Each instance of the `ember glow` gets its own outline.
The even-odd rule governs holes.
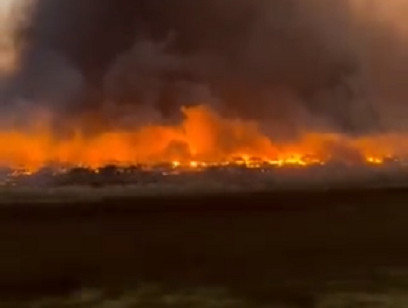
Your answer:
[[[407,154],[408,150],[401,147],[401,136],[379,136],[353,139],[341,135],[316,133],[306,133],[298,140],[285,143],[276,143],[261,132],[261,128],[254,122],[223,118],[210,108],[203,106],[198,106],[182,109],[185,117],[182,123],[172,126],[146,126],[133,130],[121,130],[105,132],[88,138],[79,131],[70,138],[54,138],[50,129],[40,128],[31,132],[7,131],[0,132],[0,163],[4,166],[34,171],[42,167],[52,165],[73,167],[78,166],[97,168],[110,164],[125,166],[140,164],[152,165],[162,163],[171,163],[174,168],[202,169],[213,165],[240,165],[252,168],[258,168],[266,165],[279,167],[290,166],[306,167],[312,165],[321,165],[331,161],[339,161],[350,164],[359,164],[366,163],[374,165],[382,164],[386,159]]]

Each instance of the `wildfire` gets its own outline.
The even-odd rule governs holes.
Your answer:
[[[334,134],[305,133],[299,140],[287,143],[275,143],[263,133],[256,122],[224,118],[209,108],[202,105],[183,109],[185,120],[178,125],[170,126],[152,125],[129,131],[110,131],[92,137],[86,136],[79,131],[71,138],[63,139],[55,138],[50,129],[44,128],[38,129],[33,132],[9,131],[0,131],[0,165],[28,170],[32,172],[44,166],[54,165],[65,166],[84,166],[95,169],[110,164],[124,166],[138,164],[150,165],[168,162],[175,168],[188,168],[198,170],[213,166],[241,165],[250,168],[259,168],[266,165],[277,167],[291,166],[304,167],[315,165],[323,165],[329,161],[340,161],[353,164],[363,163],[375,165],[382,165],[388,157],[396,156],[405,157],[408,153],[408,146],[403,147],[402,136],[380,136],[356,139]]]
[[[374,165],[380,165],[384,163],[384,159],[383,158],[375,157],[367,157],[367,162]]]

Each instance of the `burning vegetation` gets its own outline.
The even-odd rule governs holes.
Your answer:
[[[380,165],[387,161],[404,160],[407,153],[400,142],[399,136],[377,136],[361,138],[352,138],[336,134],[306,133],[297,140],[291,142],[275,143],[263,133],[257,122],[223,118],[210,108],[203,106],[183,108],[185,119],[178,125],[148,125],[132,130],[118,130],[88,136],[78,131],[69,137],[57,138],[46,128],[36,129],[30,132],[12,131],[0,131],[0,162],[3,166],[26,170],[32,172],[44,167],[51,166],[62,168],[84,167],[96,169],[112,164],[122,167],[137,165],[153,166],[168,162],[175,169],[204,169],[208,167],[236,165],[250,168],[295,166],[304,167],[326,164],[330,162],[339,162],[350,165]]]
[[[136,185],[146,190],[146,185],[180,187],[194,186],[203,189],[227,189],[233,187],[243,189],[264,189],[313,185],[344,184],[400,185],[406,181],[407,163],[400,136],[394,135],[353,138],[338,134],[308,133],[290,142],[275,142],[264,134],[260,125],[253,121],[225,118],[206,106],[183,108],[184,119],[179,125],[150,125],[131,130],[120,130],[91,135],[87,135],[78,130],[74,135],[62,138],[54,136],[49,128],[43,126],[30,132],[14,131],[4,131],[0,133],[0,162],[4,168],[0,179],[3,186],[64,186],[81,185],[97,187],[123,185]]]
[[[402,73],[406,66],[406,45],[407,33],[402,12],[408,8],[404,1],[333,0],[329,2],[313,0],[295,2],[255,0],[235,0],[233,8],[229,0],[165,1],[158,3],[146,0],[99,1],[98,5],[78,0],[60,0],[62,6],[46,0],[4,0],[0,6],[1,33],[0,50],[0,166],[11,169],[17,176],[36,173],[48,167],[61,173],[71,169],[84,168],[95,172],[109,165],[125,168],[136,165],[148,171],[166,165],[164,173],[203,171],[212,168],[241,167],[254,170],[296,168],[307,169],[335,164],[357,167],[365,166],[376,167],[393,163],[403,167],[408,157],[406,114],[407,87],[398,80],[406,80]]]

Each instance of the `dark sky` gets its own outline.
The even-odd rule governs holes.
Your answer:
[[[408,61],[405,48],[405,36],[393,13],[401,9],[399,0],[390,0],[388,5],[376,6],[379,1],[371,1],[371,5],[363,6],[364,0],[73,0],[37,0],[29,22],[21,31],[20,38],[25,47],[20,70],[8,80],[1,97],[5,110],[22,114],[39,106],[51,109],[62,126],[67,118],[80,118],[85,114],[90,114],[105,127],[138,124],[151,121],[174,121],[180,117],[180,106],[207,103],[226,115],[259,120],[267,132],[276,137],[287,137],[306,129],[338,131],[350,134],[365,134],[387,130],[404,130],[406,125],[408,89],[405,84],[408,76]]]

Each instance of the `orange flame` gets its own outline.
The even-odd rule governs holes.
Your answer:
[[[344,162],[357,163],[382,164],[388,156],[407,156],[408,146],[402,146],[405,138],[399,135],[386,135],[355,139],[335,134],[306,133],[296,142],[276,144],[262,132],[256,122],[224,118],[206,106],[183,108],[185,119],[180,125],[170,126],[147,126],[129,131],[112,131],[89,137],[79,132],[69,139],[59,139],[54,137],[50,129],[42,128],[29,133],[18,131],[0,131],[0,165],[16,168],[25,168],[33,171],[46,165],[53,164],[97,168],[109,164],[125,165],[138,164],[153,164],[161,162],[169,162],[176,168],[183,166],[198,169],[213,165],[240,164],[255,168],[267,164],[278,167],[288,165],[304,166],[322,164],[330,160],[340,160]]]

